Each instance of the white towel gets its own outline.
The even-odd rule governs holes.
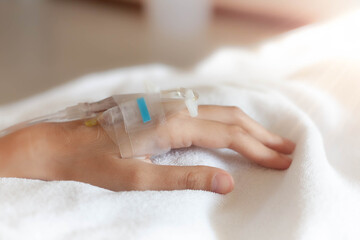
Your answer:
[[[164,89],[181,86],[196,88],[200,94],[200,102],[204,104],[237,105],[271,131],[291,139],[297,143],[291,167],[286,171],[278,171],[261,168],[230,150],[210,150],[193,147],[188,149],[174,150],[153,160],[158,164],[187,165],[207,165],[223,168],[233,174],[235,182],[234,192],[224,196],[208,192],[188,190],[178,191],[147,191],[113,192],[86,184],[69,181],[46,182],[38,180],[0,178],[0,239],[204,239],[360,239],[360,152],[358,147],[360,128],[350,118],[346,107],[330,95],[310,87],[298,81],[288,79],[291,74],[303,67],[306,61],[293,61],[291,67],[287,55],[269,57],[268,52],[280,53],[291,36],[283,41],[264,46],[258,53],[252,53],[238,49],[230,49],[220,52],[201,64],[190,74],[182,74],[169,67],[158,65],[143,66],[89,75],[58,88],[23,101],[0,108],[1,128],[14,122],[56,110],[81,101],[93,101],[118,93],[142,91],[142,81],[147,78]],[[288,67],[284,70],[278,67],[282,64]],[[294,34],[300,36],[305,31]]]

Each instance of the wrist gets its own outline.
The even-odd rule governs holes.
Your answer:
[[[21,145],[21,141],[18,140],[22,139],[19,137],[20,133],[16,132],[9,135],[0,138],[0,176],[3,177],[16,177],[14,174],[13,169],[21,157],[20,155],[23,154],[23,151],[19,151],[18,146],[19,145]]]
[[[34,169],[36,169],[36,165],[35,159],[40,160],[41,158],[38,153],[40,152],[38,135],[34,133],[36,133],[37,125],[32,127],[26,128],[0,138],[0,177],[14,177],[33,178]]]

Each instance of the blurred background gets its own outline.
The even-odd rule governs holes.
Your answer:
[[[357,0],[216,0],[150,0],[146,1],[66,0],[0,0],[0,104],[8,103],[38,93],[55,86],[72,80],[84,74],[116,68],[153,63],[161,63],[187,70],[222,46],[239,46],[250,49],[255,48],[261,43],[291,30],[314,22],[323,21],[345,12],[358,4]]]

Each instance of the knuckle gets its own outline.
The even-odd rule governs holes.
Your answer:
[[[235,125],[231,125],[230,127],[229,125],[229,135],[234,136],[242,135],[246,135],[247,133],[244,129],[239,126]]]
[[[132,189],[141,190],[145,190],[147,186],[146,185],[146,181],[144,181],[144,171],[143,171],[138,167],[136,167],[129,171],[129,180],[130,188]]]
[[[185,130],[188,123],[187,118],[188,117],[179,116],[175,116],[168,121],[167,122],[167,134],[171,147],[176,148],[190,147],[192,144],[191,132],[187,131],[183,131]]]
[[[189,118],[189,117],[185,115],[185,114],[181,112],[177,112],[166,118],[166,124],[168,127],[169,131],[171,131],[181,129],[181,127],[185,121],[186,122]]]
[[[187,148],[191,146],[192,146],[192,140],[188,137],[184,137],[182,140],[182,147]]]
[[[231,146],[233,143],[239,139],[243,138],[249,135],[248,134],[243,128],[242,128],[236,125],[230,125],[228,129],[228,134],[227,145]]]
[[[182,127],[180,118],[173,115],[173,116],[167,118],[166,121],[167,129],[170,133],[174,131],[174,130],[178,130],[180,125]]]
[[[191,171],[187,173],[186,176],[185,180],[185,184],[184,184],[187,189],[196,189],[198,185],[199,178],[197,173],[193,171]]]
[[[232,116],[237,120],[242,120],[244,118],[245,114],[239,107],[235,106],[231,106],[230,108],[229,106]]]
[[[188,112],[184,110],[179,110],[181,111],[178,111],[174,113],[167,117],[167,120],[171,122],[172,121],[178,122],[176,121],[180,120],[185,119],[189,117],[189,116]]]

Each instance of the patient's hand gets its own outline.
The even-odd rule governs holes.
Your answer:
[[[111,140],[100,126],[87,127],[80,121],[78,122],[40,124],[16,132],[0,139],[0,177],[16,177],[49,180],[72,180],[84,182],[116,191],[127,190],[160,190],[193,189],[205,190],[225,194],[232,191],[234,183],[230,174],[221,169],[204,166],[170,166],[156,165],[146,161],[135,159],[120,159],[118,147]],[[268,131],[261,126],[236,107],[208,106],[199,106],[199,117],[191,118],[186,110],[177,113],[167,118],[167,124],[170,134],[171,148],[181,148],[193,145],[209,148],[230,148],[262,166],[277,169],[287,169],[291,163],[291,159],[284,154],[291,154],[295,147],[294,143]]]

